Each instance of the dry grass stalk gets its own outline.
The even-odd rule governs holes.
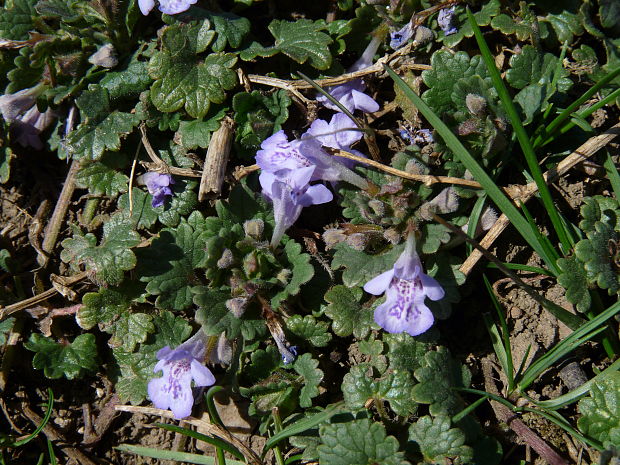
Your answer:
[[[207,194],[212,193],[219,195],[223,184],[225,171],[228,161],[234,134],[234,121],[229,117],[225,117],[220,124],[220,128],[213,133],[208,147],[199,189],[198,198],[201,202],[207,198]]]

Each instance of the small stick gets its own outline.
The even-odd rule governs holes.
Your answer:
[[[593,155],[600,149],[620,134],[620,122],[600,135],[592,137],[558,164],[557,168],[547,171],[544,175],[546,182],[553,182],[576,165],[584,161]],[[504,214],[502,214],[480,242],[481,247],[488,249],[510,223],[508,217]],[[524,203],[528,200],[536,193],[538,188],[534,182],[522,186],[514,186],[506,189],[510,194],[512,198]],[[460,271],[466,275],[468,275],[483,254],[475,248],[460,268]]]
[[[56,286],[34,296],[11,305],[4,307],[0,306],[0,322],[15,312],[16,312],[33,306],[53,296],[57,293],[60,293]],[[78,282],[86,278],[88,274],[85,271],[70,277],[61,277],[55,276],[56,280],[61,280],[63,286],[69,286]]]
[[[188,169],[175,167],[171,167],[158,157],[147,138],[145,124],[140,125],[141,139],[146,150],[153,163],[143,163],[149,171],[161,172],[161,173],[178,175],[179,176],[200,178],[203,175],[198,171]]]
[[[46,229],[45,236],[41,248],[44,255],[37,255],[37,261],[41,267],[46,267],[51,253],[54,248],[72,196],[75,189],[75,179],[79,166],[79,162],[73,159],[60,195],[56,204],[54,211]]]
[[[250,449],[240,440],[225,429],[202,419],[195,418],[190,416],[182,420],[187,423],[202,429],[211,435],[218,436],[234,445],[245,457],[248,461],[254,465],[264,465],[257,454]],[[171,411],[148,407],[143,407],[127,405],[117,405],[115,410],[132,413],[137,413],[149,415],[156,415],[170,419],[174,419],[174,415]]]
[[[208,193],[214,193],[216,196],[220,194],[224,178],[225,171],[228,161],[234,133],[233,130],[235,124],[231,117],[225,117],[222,121],[218,130],[213,133],[208,148],[202,173],[198,196],[198,200],[202,202],[206,199]]]

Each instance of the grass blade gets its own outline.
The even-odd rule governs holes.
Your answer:
[[[53,391],[48,387],[48,394],[49,398],[46,413],[41,423],[35,430],[35,431],[25,438],[21,440],[17,441],[13,444],[13,447],[18,447],[23,445],[27,443],[33,439],[38,435],[48,422],[50,418],[52,413],[52,409],[54,401]]]
[[[474,205],[471,212],[467,230],[467,234],[470,238],[474,238],[477,227],[480,220],[486,199],[487,195],[481,195],[478,199]],[[466,247],[467,255],[471,254],[473,250],[473,246],[469,243],[466,243]]]
[[[266,443],[263,450],[263,454],[284,439],[294,435],[299,434],[316,426],[321,423],[326,421],[341,410],[343,402],[339,402],[328,407],[323,411],[309,417],[305,418],[290,425],[280,431],[271,437]]]
[[[164,450],[128,444],[122,444],[114,449],[120,450],[120,451],[153,458],[167,460],[174,460],[180,462],[185,462],[200,465],[216,465],[216,459],[213,457],[190,453],[175,451]],[[245,465],[245,462],[228,459],[227,463],[234,465]]]
[[[506,197],[502,191],[472,156],[454,134],[422,99],[390,68],[386,66],[385,69],[399,87],[418,109],[435,129],[450,149],[482,186],[486,193],[497,206],[509,219],[516,229],[528,243],[543,259],[553,271],[558,271],[554,260],[547,253],[537,238],[529,224],[513,203]]]
[[[620,175],[617,168],[614,163],[610,153],[607,150],[605,161],[603,165],[605,169],[615,195],[616,199],[620,199]]]
[[[484,39],[475,19],[468,7],[467,14],[470,25],[473,29],[475,37],[483,59],[488,69],[491,79],[509,119],[522,150],[532,176],[538,188],[541,199],[546,209],[557,235],[565,250],[570,250],[570,242],[566,231],[555,206],[538,161],[529,137],[522,124],[516,108],[495,64],[494,58]]]
[[[166,430],[181,434],[205,442],[228,452],[232,455],[241,460],[245,460],[243,454],[235,447],[224,440],[216,437],[211,437],[193,430],[169,424],[157,423],[156,426]]]

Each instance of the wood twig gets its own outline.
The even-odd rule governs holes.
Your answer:
[[[158,157],[147,138],[146,130],[146,126],[142,123],[139,128],[141,133],[141,139],[147,153],[153,162],[151,163],[143,163],[147,168],[150,171],[176,175],[180,176],[189,177],[201,178],[202,174],[200,171],[185,168],[171,167],[160,158]]]
[[[240,440],[225,429],[201,418],[190,417],[183,419],[183,421],[194,426],[202,428],[208,434],[219,437],[229,442],[238,449],[251,464],[256,465],[263,465],[262,461],[256,453],[250,449]],[[125,412],[159,416],[174,420],[174,416],[171,411],[159,409],[151,407],[143,407],[128,405],[117,405],[115,410]]]
[[[211,138],[208,148],[202,173],[198,196],[198,200],[201,202],[207,198],[207,194],[212,193],[216,196],[220,194],[229,157],[234,133],[234,128],[235,124],[232,118],[227,116],[221,121],[219,129],[214,132]]]
[[[51,253],[54,248],[72,196],[75,189],[75,178],[79,169],[79,162],[73,159],[68,173],[66,179],[50,220],[46,229],[44,239],[41,246],[42,254],[37,255],[37,261],[41,267],[45,267],[48,262]]]
[[[620,134],[620,122],[608,130],[599,135],[592,137],[559,163],[557,167],[544,173],[544,177],[547,183],[553,182],[563,175],[576,165],[586,160]],[[508,217],[504,214],[502,214],[480,242],[480,246],[486,249],[490,248],[493,243],[510,223]],[[524,186],[512,186],[506,189],[509,194],[514,200],[524,203],[528,200],[536,193],[538,189],[534,181]],[[460,271],[467,276],[482,256],[482,253],[476,248],[460,267]]]

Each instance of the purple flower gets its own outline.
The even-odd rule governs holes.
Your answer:
[[[273,202],[274,210],[275,225],[270,246],[274,247],[278,244],[284,233],[299,217],[303,208],[312,205],[327,203],[333,199],[333,194],[323,184],[308,185],[315,170],[314,166],[293,169],[285,169],[274,172],[262,171],[259,180],[266,196]]]
[[[157,356],[159,360],[154,368],[154,372],[163,371],[163,377],[151,379],[148,384],[148,396],[156,407],[162,409],[171,409],[175,418],[180,419],[190,416],[194,400],[192,389],[192,379],[196,387],[209,386],[215,384],[215,378],[209,369],[202,364],[205,354],[205,346],[202,340],[192,338],[174,349],[167,346],[158,351]]]
[[[257,163],[263,172],[275,173],[284,170],[295,170],[301,168],[314,167],[310,181],[322,180],[327,181],[346,181],[363,189],[367,188],[367,182],[340,162],[337,158],[324,152],[320,141],[311,137],[302,137],[302,140],[296,140],[289,142],[286,133],[282,130],[262,141],[261,150],[257,151],[256,158]]]
[[[162,12],[169,15],[177,14],[186,11],[189,7],[197,2],[197,0],[159,0],[159,5],[158,9]],[[138,0],[138,4],[141,12],[144,16],[148,15],[153,8],[155,3],[154,0]]]
[[[374,295],[380,295],[386,292],[386,301],[377,307],[374,314],[374,321],[389,333],[396,333],[407,332],[412,336],[416,336],[426,331],[432,326],[434,319],[432,312],[424,303],[426,297],[434,301],[444,298],[444,290],[437,281],[423,272],[420,259],[415,249],[415,241],[412,234],[410,234],[404,251],[394,265],[393,269],[386,271],[368,282],[364,286],[364,290]]]
[[[4,120],[15,130],[16,135],[16,139],[23,147],[30,146],[38,150],[42,149],[43,145],[38,135],[47,128],[52,123],[55,116],[54,112],[49,109],[43,113],[39,111],[36,105],[36,99],[45,90],[45,86],[40,84],[34,87],[21,90],[13,94],[7,94],[0,96],[0,112]]]
[[[326,88],[326,91],[349,111],[353,113],[356,109],[364,112],[371,113],[375,112],[379,110],[379,106],[377,102],[363,92],[367,87],[361,79],[355,79],[351,81],[337,86]],[[317,95],[317,100],[327,108],[337,111],[341,111],[339,108],[323,95]]]
[[[454,19],[455,7],[453,6],[449,8],[445,8],[440,10],[437,18],[438,24],[446,36],[456,33],[458,30],[453,24]]]
[[[400,48],[407,44],[413,35],[413,27],[411,22],[408,22],[404,27],[397,31],[390,33],[390,47],[395,50]]]
[[[362,138],[362,132],[358,130],[354,122],[348,116],[343,113],[337,113],[332,116],[331,120],[328,124],[325,120],[319,119],[315,120],[310,127],[302,137],[302,140],[312,138],[320,142],[322,146],[346,151],[365,158],[365,155],[358,151],[350,148],[350,146]],[[339,162],[350,168],[354,166],[354,161],[342,158]]]
[[[143,183],[145,183],[149,192],[153,197],[151,206],[155,208],[164,205],[165,196],[172,196],[173,193],[169,186],[175,182],[169,174],[162,174],[155,172],[148,172],[142,176]]]

